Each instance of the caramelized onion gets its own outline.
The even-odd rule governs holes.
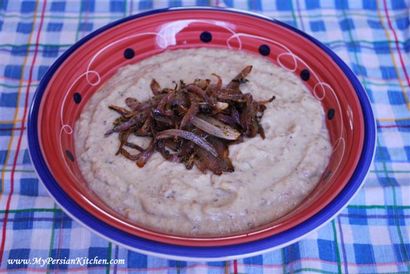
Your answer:
[[[204,139],[197,135],[192,132],[184,130],[176,129],[169,129],[159,132],[156,136],[157,140],[174,137],[179,137],[191,141],[197,145],[204,149],[217,158],[218,154],[214,147]]]
[[[191,122],[193,125],[209,134],[223,139],[230,140],[235,140],[240,136],[240,132],[225,124],[214,118],[201,115],[202,116],[194,116],[191,118]]]
[[[253,138],[258,134],[264,139],[265,133],[260,123],[267,104],[275,100],[275,95],[267,100],[255,101],[250,93],[241,93],[240,85],[247,82],[246,76],[252,71],[252,66],[247,66],[223,88],[221,76],[212,74],[216,79],[216,83],[212,83],[210,79],[197,79],[192,83],[186,85],[183,81],[175,82],[174,88],[162,88],[156,80],[152,79],[149,87],[153,95],[150,99],[142,102],[132,97],[125,98],[125,107],[110,105],[109,108],[121,115],[113,121],[113,127],[106,132],[105,136],[118,132],[119,146],[117,153],[128,159],[133,161],[141,168],[146,164],[155,151],[161,154],[164,159],[168,161],[184,164],[187,169],[191,169],[194,165],[202,172],[210,171],[220,176],[223,172],[234,172],[234,167],[229,156],[229,145],[244,142],[245,137]],[[128,141],[130,135],[148,137],[152,140],[146,149]],[[133,154],[126,149],[131,149],[139,153]]]

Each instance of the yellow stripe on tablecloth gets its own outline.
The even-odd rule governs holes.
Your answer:
[[[29,47],[27,47],[26,55],[25,55],[23,63],[21,67],[21,76],[19,82],[19,87],[17,93],[16,107],[15,109],[14,116],[12,121],[9,121],[14,125],[15,125],[22,120],[18,120],[19,107],[19,103],[24,80],[24,69],[26,66],[29,58],[30,52]],[[1,178],[2,180],[0,194],[0,204],[3,196],[5,178],[5,171],[10,155],[12,145],[14,136],[14,131],[11,131],[9,141],[5,158],[3,166],[1,172]],[[30,46],[33,35],[36,23],[37,18],[38,0],[36,0],[35,7],[33,15],[33,22],[31,31],[29,35],[28,42]]]
[[[406,90],[406,86],[408,85],[404,85],[400,76],[400,72],[393,53],[390,43],[388,43],[389,50],[397,78],[401,87],[403,96],[406,103],[407,108],[410,109],[410,101],[407,95]],[[384,31],[387,39],[388,41],[392,41],[389,33],[386,27],[385,26],[383,15],[381,13],[379,6],[378,0],[375,0],[376,4],[377,14]]]

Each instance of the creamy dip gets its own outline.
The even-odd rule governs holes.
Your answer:
[[[324,124],[324,115],[320,102],[316,100],[295,75],[273,64],[266,58],[248,53],[219,49],[200,48],[168,51],[134,64],[122,68],[95,93],[85,107],[75,127],[76,154],[82,174],[93,191],[109,206],[132,221],[142,226],[164,232],[186,235],[224,235],[245,231],[279,218],[297,206],[314,188],[327,165],[332,150],[327,129]],[[104,133],[110,128],[117,114],[107,108],[111,104],[124,106],[125,97],[134,97],[143,102],[152,96],[149,86],[153,77],[164,87],[174,87],[173,81],[183,80],[189,84],[196,78],[212,78],[211,73],[219,74],[226,84],[247,65],[253,65],[253,70],[247,78],[249,82],[240,86],[243,93],[250,92],[256,100],[265,100],[275,95],[277,99],[268,105],[261,122],[267,138],[262,140],[259,135],[236,145],[229,146],[230,156],[236,171],[218,176],[209,171],[205,175],[195,167],[188,171],[183,164],[166,161],[157,151],[143,168],[138,168],[135,163],[121,156],[114,156],[119,144],[117,133],[104,138]],[[133,142],[146,147],[150,139],[134,136]]]

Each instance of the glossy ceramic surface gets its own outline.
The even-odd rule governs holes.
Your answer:
[[[91,34],[80,41],[59,58],[43,79],[34,98],[29,121],[29,148],[36,170],[50,193],[69,214],[104,236],[141,251],[190,257],[195,250],[195,258],[247,254],[289,243],[327,221],[347,203],[360,186],[369,166],[374,150],[374,120],[366,94],[354,75],[338,57],[314,39],[282,23],[254,15],[230,10],[202,9],[159,10],[129,17],[113,23]],[[94,92],[121,67],[167,50],[196,47],[215,47],[246,51],[264,56],[276,64],[298,75],[317,99],[321,101],[326,115],[326,124],[330,132],[333,151],[330,163],[313,193],[295,210],[278,220],[249,232],[225,237],[195,238],[165,234],[135,225],[113,211],[89,190],[78,168],[74,148],[73,131],[74,125],[84,105]]]

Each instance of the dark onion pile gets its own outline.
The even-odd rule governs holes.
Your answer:
[[[108,107],[121,115],[113,123],[113,128],[106,132],[105,137],[113,133],[118,133],[120,144],[116,155],[120,154],[136,163],[139,167],[143,167],[156,150],[168,161],[182,163],[190,170],[194,165],[203,172],[209,170],[220,176],[223,172],[233,172],[234,168],[229,157],[229,144],[244,142],[244,137],[252,138],[259,134],[264,140],[265,134],[260,122],[266,108],[266,104],[273,101],[275,96],[265,101],[255,101],[250,93],[241,93],[240,84],[247,82],[246,77],[252,71],[252,66],[247,66],[223,88],[221,79],[217,74],[212,75],[217,78],[217,83],[213,83],[208,79],[198,79],[189,85],[181,81],[172,88],[161,88],[157,81],[153,79],[150,86],[153,95],[149,100],[141,102],[134,98],[128,97],[125,101],[127,108],[112,105]],[[129,136],[133,134],[137,136],[148,137],[152,138],[147,148],[143,148],[128,141]]]

